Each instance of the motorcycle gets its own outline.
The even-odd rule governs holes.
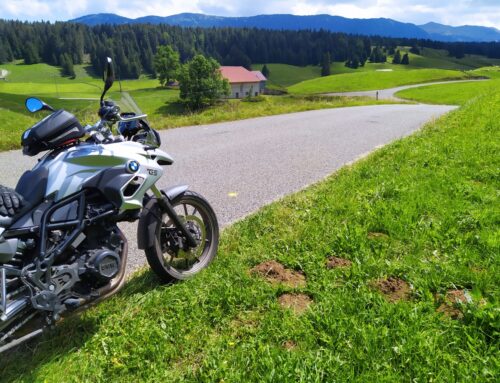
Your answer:
[[[0,354],[41,334],[66,316],[81,311],[118,292],[125,282],[128,249],[127,240],[118,227],[119,222],[138,222],[137,236],[138,248],[145,251],[147,263],[163,282],[188,279],[208,266],[218,252],[219,230],[216,214],[208,202],[185,185],[159,190],[156,184],[163,174],[163,167],[174,164],[172,157],[160,149],[160,135],[148,125],[145,115],[122,113],[119,106],[104,97],[113,84],[115,75],[111,58],[107,58],[103,79],[105,85],[100,99],[99,120],[95,125],[83,127],[74,115],[64,110],[56,110],[37,98],[27,98],[26,107],[30,112],[47,111],[52,112],[22,135],[23,154],[31,156],[46,152],[33,169],[23,174],[14,190],[0,185]],[[117,123],[119,135],[113,135],[112,128]]]

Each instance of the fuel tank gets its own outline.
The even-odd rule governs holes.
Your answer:
[[[55,201],[61,200],[79,191],[84,187],[94,187],[101,188],[104,195],[110,194],[122,197],[118,207],[122,210],[141,208],[144,195],[158,180],[163,174],[162,165],[172,164],[173,160],[168,154],[158,149],[147,150],[143,144],[128,141],[109,144],[99,144],[83,143],[59,153],[53,153],[46,156],[35,166],[34,171],[39,167],[44,167],[48,169],[48,180],[45,196],[55,196]]]

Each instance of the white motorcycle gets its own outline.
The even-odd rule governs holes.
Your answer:
[[[24,173],[14,190],[0,186],[0,353],[36,336],[68,314],[82,310],[116,293],[124,285],[127,260],[127,240],[116,224],[123,221],[138,222],[138,247],[144,250],[149,265],[162,280],[168,282],[189,278],[209,265],[216,255],[219,238],[217,217],[209,203],[200,195],[188,190],[186,185],[160,191],[155,185],[163,174],[163,166],[172,165],[173,159],[160,148],[160,135],[145,122],[145,115],[123,114],[115,103],[103,99],[115,80],[112,62],[108,57],[104,76],[105,86],[101,97],[99,113],[100,121],[92,126],[82,127],[76,117],[64,110],[55,110],[37,98],[27,98],[26,107],[31,112],[46,110],[53,112],[24,133],[22,137],[23,154],[31,156],[47,151],[33,169]],[[118,124],[119,136],[114,136],[111,129],[114,124]]]

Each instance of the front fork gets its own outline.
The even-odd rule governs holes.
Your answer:
[[[162,212],[168,215],[173,222],[175,226],[182,234],[186,239],[188,247],[193,248],[197,247],[198,244],[191,233],[186,227],[186,226],[180,219],[170,202],[169,198],[164,195],[154,184],[151,188],[151,190],[157,199],[159,205]]]

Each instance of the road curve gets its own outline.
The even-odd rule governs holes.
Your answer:
[[[222,228],[267,204],[283,196],[297,191],[331,174],[341,167],[380,146],[412,133],[428,121],[454,109],[452,106],[397,104],[319,110],[251,119],[203,126],[186,127],[161,132],[163,148],[177,160],[172,166],[168,167],[160,183],[161,188],[180,183],[187,183],[194,190],[202,194],[214,205]],[[0,153],[0,184],[14,187],[21,173],[35,164],[36,159],[23,157],[20,151]],[[136,225],[127,223],[124,227],[130,246],[129,271],[144,263],[143,253],[136,250]]]
[[[325,93],[324,95],[331,96],[363,97],[377,98],[377,92],[378,94],[378,100],[384,100],[407,101],[407,100],[399,98],[395,96],[396,93],[402,90],[433,85],[456,83],[468,82],[483,81],[489,81],[486,79],[478,79],[474,80],[466,80],[444,81],[417,84],[401,86],[392,88],[376,90],[366,91],[344,92]]]

